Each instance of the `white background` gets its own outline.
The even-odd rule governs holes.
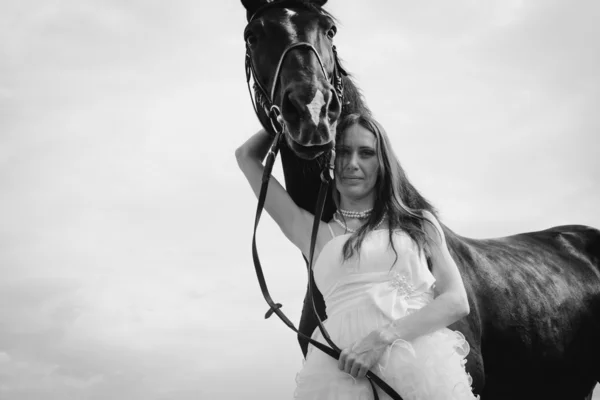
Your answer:
[[[254,276],[250,249],[251,229],[256,201],[235,162],[234,149],[259,128],[245,87],[243,31],[246,13],[238,0],[206,1],[0,0],[0,398],[12,400],[37,399],[290,399],[302,357],[294,334],[276,319],[263,320],[266,308]],[[591,0],[385,1],[332,0],[327,8],[340,20],[336,44],[347,69],[354,75],[376,117],[383,123],[405,168],[416,187],[440,209],[442,221],[459,234],[477,238],[502,236],[564,224],[585,224],[600,228],[600,149],[599,145],[600,63],[600,4]],[[267,216],[259,231],[259,248],[273,296],[293,320],[298,321],[306,282],[304,262]]]

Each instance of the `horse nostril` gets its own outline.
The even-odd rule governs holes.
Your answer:
[[[333,90],[331,90],[330,100],[327,109],[329,121],[331,123],[337,121],[340,116],[341,112],[341,104],[336,92]]]
[[[282,115],[284,119],[287,123],[296,123],[299,119],[299,111],[295,103],[292,98],[294,93],[291,91],[287,91],[283,97],[281,108]]]

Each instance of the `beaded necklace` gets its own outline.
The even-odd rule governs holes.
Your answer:
[[[335,212],[333,216],[334,221],[339,224],[342,228],[351,233],[355,233],[357,229],[352,229],[347,226],[340,220],[338,216],[338,212]],[[382,224],[385,219],[386,215],[384,214],[380,220],[373,229],[374,230],[375,230]],[[368,210],[369,212],[373,210]]]
[[[340,214],[346,218],[349,218],[364,219],[368,218],[372,213],[373,208],[370,209],[362,211],[355,211],[340,209],[337,210]]]

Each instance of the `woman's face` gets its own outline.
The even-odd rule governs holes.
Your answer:
[[[374,191],[377,180],[379,164],[376,149],[376,137],[371,131],[358,124],[354,124],[345,130],[336,147],[336,155],[335,170],[336,186],[341,196],[356,200],[362,199],[374,195]]]

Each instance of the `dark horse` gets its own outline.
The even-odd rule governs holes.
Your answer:
[[[474,380],[474,391],[484,399],[589,399],[596,383],[600,381],[600,231],[586,226],[570,225],[494,239],[479,240],[462,237],[443,225],[450,251],[460,270],[468,294],[471,312],[469,316],[451,326],[465,335],[471,346],[467,367]],[[245,32],[247,52],[256,81],[257,114],[263,126],[273,132],[263,105],[270,100],[281,109],[286,128],[281,153],[286,187],[296,204],[314,213],[320,174],[328,150],[333,147],[335,126],[340,115],[353,112],[370,113],[350,76],[342,74],[343,94],[337,95],[335,78],[342,70],[334,50],[335,20],[321,8],[327,1],[243,0],[249,22]],[[434,210],[404,176],[404,201],[413,208]],[[310,335],[316,326],[316,319],[306,298],[299,329]],[[327,221],[332,217],[334,206],[329,199],[322,218]],[[317,310],[325,319],[323,299],[317,292]],[[311,47],[289,47],[299,42],[310,43]],[[302,351],[306,354],[306,343],[301,340]]]

